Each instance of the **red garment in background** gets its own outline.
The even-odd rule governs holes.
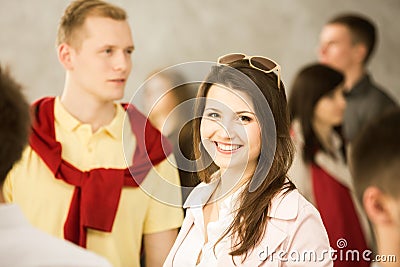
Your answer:
[[[363,252],[368,249],[358,216],[348,188],[339,182],[318,166],[313,163],[311,168],[312,178],[312,183],[316,206],[320,213],[324,224],[326,228],[330,242],[331,247],[337,251],[333,256],[335,267],[366,267],[371,266],[369,262],[363,260]],[[354,253],[354,249],[358,251],[358,261],[357,258],[357,252]]]
[[[54,116],[54,97],[42,98],[32,105],[33,118],[32,133],[29,141],[32,148],[41,158],[57,179],[63,179],[66,183],[76,186],[71,202],[69,212],[64,227],[64,236],[67,240],[86,248],[86,229],[90,228],[102,231],[111,232],[119,202],[121,191],[124,186],[137,187],[143,180],[153,166],[161,162],[172,152],[172,148],[168,141],[152,126],[142,114],[131,105],[123,104],[129,117],[132,131],[136,138],[136,148],[133,158],[133,164],[127,169],[99,168],[83,172],[61,158],[62,145],[55,139]]]

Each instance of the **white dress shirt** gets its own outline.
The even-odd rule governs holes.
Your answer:
[[[237,199],[244,187],[239,188],[236,192],[227,197],[219,204],[218,211],[218,220],[209,222],[207,226],[207,243],[205,243],[205,230],[203,208],[219,185],[219,180],[209,184],[202,183],[192,191],[184,205],[184,208],[191,207],[191,208],[187,210],[186,216],[191,216],[195,220],[191,230],[186,237],[175,256],[174,267],[186,267],[190,266],[207,267],[217,266],[217,259],[222,247],[226,244],[228,236],[223,239],[215,246],[216,243],[233,221],[233,212],[237,203]],[[196,264],[201,251],[200,261],[196,266]]]
[[[249,252],[247,257],[229,255],[235,243],[230,234],[217,244],[216,242],[232,222],[234,213],[238,204],[238,197],[243,189],[239,188],[236,192],[219,203],[218,211],[219,213],[217,221],[207,223],[207,243],[205,243],[205,231],[203,215],[203,206],[209,199],[214,200],[220,187],[215,184],[208,184],[200,183],[190,194],[184,206],[188,207],[185,219],[177,238],[163,266],[168,267],[186,267],[203,266],[212,267],[216,266],[269,267],[332,267],[333,263],[329,255],[330,250],[328,237],[318,212],[315,207],[303,198],[297,190],[287,191],[283,190],[273,198],[267,215],[269,219],[264,230],[266,234],[262,236],[260,242]],[[315,258],[308,260],[299,260],[288,257],[293,252],[304,256],[311,251],[315,253]],[[201,261],[196,265],[198,259]]]
[[[0,266],[3,267],[64,267],[111,267],[111,264],[103,258],[95,254],[64,240],[59,239],[49,235],[31,226],[23,215],[18,205],[14,204],[0,204]]]

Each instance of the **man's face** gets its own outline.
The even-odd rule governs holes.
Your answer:
[[[84,23],[81,35],[82,41],[78,49],[71,48],[71,61],[72,67],[69,73],[71,85],[79,90],[83,90],[86,94],[94,97],[101,101],[109,101],[118,100],[122,98],[124,94],[124,89],[132,67],[131,54],[134,48],[130,28],[128,22],[123,20],[114,20],[109,18],[99,17],[88,17]]]
[[[326,64],[342,72],[345,72],[353,67],[357,63],[355,51],[356,47],[352,39],[350,30],[345,26],[341,24],[328,24],[323,27],[320,35],[319,52],[318,56],[321,63]]]

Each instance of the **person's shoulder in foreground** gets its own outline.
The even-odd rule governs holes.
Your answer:
[[[381,267],[399,266],[395,259],[400,259],[400,185],[399,181],[400,165],[400,108],[394,108],[369,123],[356,138],[351,147],[350,154],[350,166],[354,179],[355,190],[360,201],[362,203],[374,231],[376,244],[375,258]]]
[[[2,219],[0,223],[0,236],[2,237],[0,243],[0,261],[2,267],[29,267],[37,266],[68,267],[111,267],[111,265],[107,260],[100,256],[64,240],[59,239],[37,229],[30,225],[23,215],[17,204],[0,204],[0,215]]]
[[[8,173],[12,167],[20,158],[23,150],[27,143],[30,121],[29,110],[29,106],[21,91],[21,87],[13,78],[9,73],[0,66],[0,124],[4,126],[0,130],[0,142],[1,146],[0,159],[0,262],[1,267],[15,267],[48,266],[58,267],[63,266],[90,267],[94,266],[107,267],[112,267],[106,260],[98,256],[68,242],[58,239],[36,229],[26,220],[20,208],[17,204],[4,204],[5,200],[2,191],[3,183]]]

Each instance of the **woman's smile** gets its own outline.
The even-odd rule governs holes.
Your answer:
[[[217,147],[217,151],[224,154],[230,154],[235,153],[238,149],[242,147],[242,145],[233,144],[217,142],[214,142],[214,143]]]

